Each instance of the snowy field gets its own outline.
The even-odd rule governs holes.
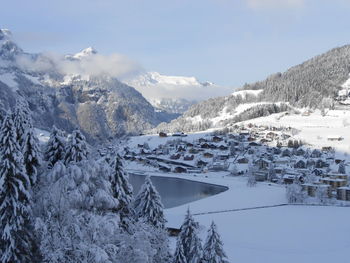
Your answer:
[[[350,230],[349,217],[350,219],[350,209],[339,207],[317,207],[295,206],[284,207],[270,208],[237,212],[196,216],[195,218],[202,225],[208,227],[213,219],[216,222],[224,243],[226,251],[231,262],[250,263],[322,263],[336,262],[341,263],[349,263],[350,238],[349,234]]]
[[[205,240],[206,230],[214,219],[224,242],[226,251],[231,262],[250,263],[301,263],[312,262],[323,263],[336,262],[345,263],[349,262],[350,236],[350,226],[349,222],[350,214],[350,208],[341,207],[284,206],[249,210],[196,215],[195,219],[200,223],[202,239]],[[169,227],[180,227],[188,206],[194,214],[199,213],[241,208],[245,208],[286,203],[285,196],[285,191],[283,187],[262,183],[258,183],[256,187],[247,187],[245,178],[198,178],[202,181],[221,183],[231,188],[226,192],[182,206],[166,210]]]

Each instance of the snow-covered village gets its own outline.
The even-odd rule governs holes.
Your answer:
[[[339,0],[264,0],[122,1],[118,0],[28,1],[13,0],[1,2],[0,47],[0,263],[313,263],[350,263],[350,42],[348,37],[350,2]]]

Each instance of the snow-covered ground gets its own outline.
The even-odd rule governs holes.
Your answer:
[[[316,111],[308,116],[303,116],[303,114],[296,114],[286,115],[282,113],[277,114],[273,114],[269,116],[250,120],[242,122],[246,124],[250,123],[260,125],[272,125],[278,127],[292,127],[301,131],[296,136],[296,137],[310,144],[312,148],[320,148],[326,146],[331,146],[335,148],[337,154],[350,153],[350,111],[335,110],[326,111],[326,117],[321,115],[320,111]],[[328,139],[331,137],[341,137],[344,139],[340,141],[332,141]]]
[[[231,262],[250,263],[307,263],[311,262],[316,263],[321,263],[338,262],[345,263],[349,262],[350,235],[349,237],[350,226],[348,222],[350,215],[350,209],[339,207],[318,207],[296,206],[288,206],[286,207],[281,207],[208,215],[195,217],[201,224],[208,228],[212,220],[216,222],[219,231],[223,240],[226,251]]]
[[[225,249],[231,262],[250,263],[259,263],[263,262],[274,263],[298,263],[315,262],[319,263],[338,262],[348,262],[348,251],[350,247],[350,225],[347,221],[350,217],[350,207],[282,206],[277,207],[197,215],[195,217],[202,227],[200,232],[203,240],[211,221],[215,221],[224,243]],[[286,203],[284,187],[259,182],[256,187],[246,187],[246,178],[238,177],[233,178],[218,176],[213,174],[207,178],[197,178],[197,180],[229,186],[229,190],[220,194],[182,206],[165,210],[169,227],[180,227],[188,206],[194,214],[199,213],[233,209],[275,205]]]

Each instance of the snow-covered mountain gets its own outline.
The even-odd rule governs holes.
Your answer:
[[[124,82],[140,91],[150,102],[153,106],[162,110],[172,113],[183,113],[196,103],[214,96],[223,95],[228,95],[232,90],[231,88],[221,87],[210,82],[201,82],[194,77],[172,76],[163,75],[157,72],[145,72],[133,77],[123,80]]]
[[[73,55],[66,55],[65,57],[66,59],[75,60],[80,60],[87,57],[97,54],[97,52],[93,47],[89,47],[82,50],[82,51],[77,53]]]
[[[199,102],[194,100],[189,100],[182,98],[162,98],[160,99],[149,99],[149,102],[156,108],[163,111],[176,114],[182,114],[188,110],[192,106]]]
[[[167,121],[168,115],[155,109],[138,91],[105,73],[105,71],[94,73],[94,71],[89,72],[90,68],[94,70],[95,64],[89,65],[104,58],[93,58],[97,53],[94,49],[88,48],[74,55],[62,56],[51,56],[44,54],[26,54],[13,40],[9,30],[0,30],[0,109],[3,115],[6,110],[14,105],[17,98],[21,96],[28,101],[37,128],[50,129],[54,125],[69,132],[78,127],[91,139],[109,139],[117,134],[130,133],[138,133],[150,128],[163,121]]]
[[[197,131],[212,128],[226,127],[235,123],[288,110],[292,107],[303,108],[335,109],[350,110],[349,84],[350,62],[350,45],[345,45],[331,50],[325,53],[310,59],[299,65],[293,67],[282,73],[277,73],[270,76],[264,80],[249,84],[244,85],[241,89],[227,96],[212,98],[194,105],[180,117],[168,124],[162,124],[153,131]]]

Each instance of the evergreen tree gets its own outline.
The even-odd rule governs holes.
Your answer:
[[[125,230],[129,232],[131,231],[130,226],[134,213],[133,209],[131,205],[133,198],[133,190],[131,186],[128,181],[128,174],[124,171],[122,157],[118,154],[116,155],[114,171],[111,177],[111,184],[113,195],[119,202],[118,208],[120,219],[120,226]]]
[[[178,239],[176,244],[176,248],[173,259],[172,263],[187,263],[186,257],[185,257],[182,243],[180,239]]]
[[[41,186],[38,195],[38,201],[41,211],[37,211],[38,217],[36,228],[41,240],[40,247],[45,262],[59,263],[60,262],[75,262],[79,263],[94,262],[102,263],[111,262],[117,256],[113,252],[118,250],[116,245],[121,242],[115,239],[121,235],[117,224],[118,220],[116,215],[109,212],[117,207],[118,202],[112,195],[111,186],[109,182],[109,167],[102,163],[91,161],[80,162],[79,165],[69,165],[67,168],[62,162],[58,161],[48,175],[40,181]]]
[[[163,206],[161,202],[161,199],[159,194],[153,185],[151,181],[150,176],[147,176],[144,183],[141,188],[140,192],[138,194],[135,199],[134,205],[136,214],[136,217],[141,219],[157,228],[164,228],[166,221],[163,211]]]
[[[66,150],[65,161],[66,165],[72,162],[77,163],[87,159],[88,152],[87,147],[85,136],[82,134],[80,130],[74,130],[69,140],[68,146]]]
[[[22,98],[16,100],[16,105],[14,110],[13,117],[16,134],[16,139],[20,146],[20,149],[22,149],[24,145],[24,143],[26,132],[32,125],[31,113],[30,112],[28,103],[23,99]]]
[[[342,174],[346,174],[346,170],[345,166],[344,161],[343,161],[339,163],[338,172],[338,173]]]
[[[33,130],[30,126],[26,132],[24,142],[23,149],[24,165],[25,163],[26,172],[29,177],[32,186],[36,183],[37,179],[37,168],[39,168],[41,163],[41,158],[38,140],[34,134]]]
[[[50,169],[59,161],[64,160],[65,156],[65,146],[64,139],[62,135],[62,131],[61,131],[54,126],[53,126],[48,143],[47,144],[45,154],[45,160],[48,161],[48,168]]]
[[[228,262],[227,257],[223,249],[223,244],[221,240],[220,235],[218,234],[216,226],[214,222],[213,221],[208,231],[208,235],[203,249],[203,259],[204,263],[226,263]]]
[[[16,140],[16,134],[14,124],[9,114],[3,122],[0,135],[0,207],[0,260],[2,263],[23,262],[35,262],[33,253],[34,249],[33,237],[31,229],[31,214],[30,201],[31,197],[30,190],[30,182],[29,178],[26,174],[21,149]]]
[[[199,263],[202,256],[202,250],[201,241],[199,237],[198,236],[198,227],[199,227],[197,222],[195,222],[189,210],[188,210],[183,223],[181,227],[181,232],[180,230],[179,238],[181,241],[183,248],[185,257],[188,263]]]

